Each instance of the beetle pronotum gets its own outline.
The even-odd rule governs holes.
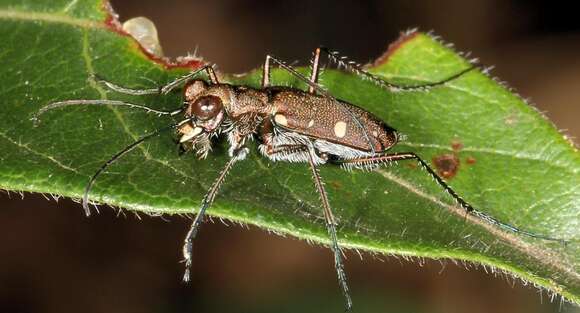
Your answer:
[[[263,68],[261,88],[258,89],[221,83],[211,66],[206,66],[177,79],[159,88],[147,89],[128,89],[104,80],[100,81],[113,91],[131,95],[164,95],[183,85],[184,106],[173,111],[161,111],[141,105],[115,100],[68,100],[49,104],[38,111],[37,115],[56,108],[74,105],[102,105],[125,106],[161,115],[185,115],[183,120],[158,130],[139,139],[116,154],[101,166],[88,182],[81,203],[89,216],[88,195],[98,176],[111,164],[146,140],[166,131],[176,129],[181,136],[179,142],[195,150],[200,157],[205,158],[210,150],[212,134],[226,134],[229,142],[229,159],[203,199],[202,204],[186,236],[183,248],[185,263],[184,281],[189,281],[192,251],[192,242],[203,220],[206,211],[213,201],[227,174],[236,163],[246,158],[249,152],[246,143],[251,137],[259,141],[258,151],[272,161],[300,162],[308,164],[323,208],[326,227],[330,238],[338,280],[346,301],[347,310],[351,308],[352,304],[343,267],[342,256],[337,240],[336,223],[318,168],[321,164],[336,164],[348,169],[374,169],[382,165],[397,161],[414,160],[430,175],[441,188],[452,196],[465,211],[505,230],[540,239],[564,242],[563,240],[529,232],[503,222],[475,208],[456,193],[426,162],[413,152],[401,153],[388,153],[389,149],[398,142],[397,131],[371,113],[350,103],[335,98],[318,84],[321,53],[325,53],[329,59],[351,72],[391,89],[417,90],[438,86],[457,78],[479,67],[472,66],[442,81],[414,86],[400,86],[382,80],[325,48],[321,47],[315,50],[309,79],[273,56],[267,55]],[[307,92],[296,88],[272,86],[270,79],[271,61],[308,85]],[[203,72],[207,73],[208,81],[196,77]]]

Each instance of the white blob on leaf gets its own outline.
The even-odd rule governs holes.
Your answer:
[[[151,54],[158,57],[163,57],[163,52],[161,46],[159,42],[158,35],[155,25],[152,21],[144,17],[137,17],[129,20],[123,23],[123,30],[135,38],[146,51]]]

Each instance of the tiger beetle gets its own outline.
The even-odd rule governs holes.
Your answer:
[[[214,200],[227,174],[237,162],[245,159],[250,151],[245,144],[252,138],[259,142],[258,151],[273,162],[281,161],[307,163],[320,198],[339,283],[346,302],[346,309],[350,310],[352,305],[342,259],[342,253],[337,240],[336,222],[318,168],[324,164],[334,164],[346,169],[359,169],[372,170],[390,163],[406,160],[415,160],[425,172],[469,214],[473,215],[492,225],[508,231],[535,238],[566,243],[564,240],[533,233],[503,222],[475,208],[460,196],[421,158],[413,152],[389,153],[389,149],[398,143],[399,137],[397,131],[373,114],[357,106],[334,97],[318,83],[320,71],[320,57],[322,52],[339,67],[391,90],[423,90],[445,84],[479,67],[472,65],[456,74],[437,82],[411,86],[402,86],[385,81],[365,71],[363,67],[323,47],[318,47],[312,55],[310,78],[305,76],[275,57],[268,55],[264,63],[260,89],[220,82],[212,66],[205,66],[158,88],[146,89],[129,89],[101,79],[99,81],[115,92],[132,95],[164,95],[183,86],[184,106],[172,111],[161,111],[141,105],[115,100],[70,100],[52,103],[40,109],[38,115],[55,108],[74,105],[102,105],[123,106],[144,110],[150,113],[173,116],[183,114],[183,120],[140,138],[114,155],[98,169],[88,182],[82,200],[85,213],[89,217],[88,196],[97,178],[111,164],[146,140],[166,131],[175,130],[181,136],[179,141],[186,149],[193,150],[202,158],[206,158],[211,148],[212,138],[224,133],[229,143],[229,159],[203,199],[201,206],[184,240],[183,251],[185,266],[184,281],[189,281],[192,258],[192,242],[197,233],[206,212]],[[307,91],[291,87],[272,86],[270,76],[272,62],[307,85]],[[197,77],[204,72],[208,75],[206,80]]]

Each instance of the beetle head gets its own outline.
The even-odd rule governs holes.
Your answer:
[[[194,140],[199,136],[203,134],[211,135],[217,131],[222,123],[226,114],[225,107],[229,102],[229,92],[225,89],[218,85],[211,86],[202,80],[195,80],[186,85],[184,90],[185,102],[184,113],[189,122],[181,126],[178,130],[182,135],[180,142],[185,142]]]
[[[230,98],[229,90],[221,85],[208,85],[204,80],[194,80],[185,86],[184,91],[185,105],[183,113],[188,121],[177,129],[181,136],[179,142],[183,144],[190,144],[202,158],[206,157],[211,145],[209,138],[213,135],[219,133],[222,125],[226,117],[226,112],[225,107],[229,104]]]

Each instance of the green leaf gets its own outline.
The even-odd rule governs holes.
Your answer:
[[[89,177],[115,153],[141,136],[171,123],[172,119],[125,108],[91,106],[62,108],[45,113],[36,128],[30,119],[37,110],[51,102],[70,99],[119,99],[143,104],[159,109],[179,108],[181,95],[129,97],[108,90],[90,78],[93,73],[123,86],[152,88],[185,73],[183,68],[172,69],[146,56],[132,39],[113,30],[106,22],[110,17],[99,0],[57,1],[1,1],[0,5],[0,96],[0,189],[39,192],[80,198]],[[577,240],[579,235],[580,159],[578,152],[553,126],[519,97],[476,70],[444,85],[422,92],[392,92],[354,75],[328,70],[322,77],[323,84],[336,96],[367,109],[407,136],[393,151],[414,151],[432,164],[435,159],[459,160],[459,166],[448,180],[455,190],[478,209],[526,230],[555,237]],[[335,166],[324,166],[321,171],[336,215],[340,222],[339,234],[341,246],[391,254],[472,261],[513,274],[576,302],[580,301],[580,252],[576,241],[567,246],[502,231],[464,213],[413,161],[370,172],[346,172]],[[198,160],[192,153],[180,156],[171,134],[165,134],[144,144],[113,165],[97,182],[90,196],[92,200],[128,209],[154,213],[188,213],[196,211],[202,198],[226,160],[226,143],[221,139],[206,160]],[[266,228],[322,243],[328,242],[318,198],[313,188],[307,166],[303,164],[272,163],[258,156],[254,145],[252,156],[233,169],[209,214]],[[369,70],[387,81],[408,84],[438,81],[465,69],[469,64],[454,52],[427,35],[415,34],[403,38]],[[256,71],[241,77],[227,76],[223,79],[238,84],[259,85],[260,71]],[[272,77],[277,84],[297,86],[303,85],[282,71],[276,71]]]

